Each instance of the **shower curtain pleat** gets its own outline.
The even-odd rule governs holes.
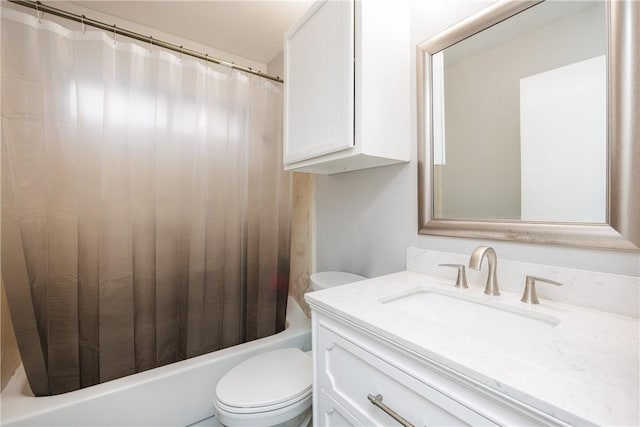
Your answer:
[[[156,160],[157,164],[155,180],[157,188],[156,199],[156,303],[157,353],[158,365],[162,366],[178,360],[178,295],[181,257],[180,244],[181,216],[180,167],[181,155],[179,139],[175,133],[180,99],[182,81],[178,67],[173,63],[158,68],[158,89],[165,88],[168,98],[159,97],[157,104],[157,121]],[[167,102],[171,97],[175,97],[175,102]]]
[[[194,60],[112,39],[97,31],[74,31],[3,6],[2,33],[2,273],[27,376],[36,395],[58,394],[157,367],[275,333],[284,328],[288,280],[290,175],[281,171],[281,87],[261,78]]]
[[[284,174],[268,174],[273,164],[278,164],[282,156],[281,145],[273,136],[281,134],[281,110],[278,106],[278,99],[271,90],[260,92],[254,92],[254,97],[249,104],[256,119],[251,130],[254,139],[260,141],[251,152],[251,170],[260,171],[249,178],[253,181],[248,185],[250,202],[260,205],[261,209],[249,212],[249,252],[247,258],[251,264],[247,270],[250,276],[247,281],[247,339],[255,339],[270,335],[284,328],[284,318],[286,302],[283,298],[282,289],[288,289],[288,283],[283,283],[282,278],[289,277],[290,203],[282,204],[282,195],[289,195],[291,191],[291,179],[283,179]],[[282,312],[282,319],[278,320],[276,314],[279,307]]]
[[[245,263],[246,253],[246,210],[242,208],[246,204],[245,174],[232,173],[235,171],[248,171],[246,163],[247,140],[246,123],[249,118],[247,108],[249,89],[249,78],[241,73],[232,73],[227,76],[227,108],[226,134],[223,143],[224,150],[222,167],[223,175],[222,198],[216,201],[223,204],[222,208],[224,221],[221,237],[224,242],[222,284],[221,282],[223,304],[222,309],[221,348],[235,345],[244,341],[244,294],[246,287]],[[260,209],[259,205],[254,208]]]
[[[286,326],[286,312],[288,293],[289,289],[291,244],[291,226],[293,219],[293,180],[291,175],[281,171],[277,176],[277,185],[274,190],[277,194],[275,198],[278,206],[276,222],[278,227],[277,242],[277,260],[276,293],[275,322],[275,333],[284,330]],[[280,164],[283,154],[283,146],[281,138],[283,134],[283,113],[281,92],[272,84],[268,94],[265,109],[268,113],[264,123],[266,138],[269,142],[267,149],[271,156],[271,163]],[[273,166],[267,165],[267,169]]]
[[[25,373],[34,395],[46,395],[51,394],[48,377],[46,359],[46,346],[42,346],[30,283],[18,221],[19,216],[15,206],[14,183],[14,175],[9,161],[10,153],[6,143],[10,137],[7,133],[7,121],[3,113],[2,140],[2,202],[1,223],[2,233],[1,237],[2,269],[3,281],[13,284],[5,289],[16,336],[21,338],[17,340],[23,364],[30,367]]]
[[[102,180],[101,176],[93,173],[94,166],[88,162],[79,161],[78,198],[84,202],[78,204],[78,323],[79,345],[80,380],[81,388],[100,383],[99,366],[99,278],[100,236],[99,226],[101,222],[100,193],[93,190],[99,187]],[[99,144],[87,143],[78,145],[78,154],[81,159],[93,158],[98,160],[101,156],[101,149]],[[90,132],[89,128],[79,123],[78,137],[81,139]]]
[[[77,127],[78,174],[77,178],[78,190],[77,201],[78,217],[78,320],[80,377],[80,387],[86,387],[100,383],[100,342],[99,338],[100,312],[100,243],[102,216],[101,202],[102,174],[94,172],[103,165],[104,143],[105,138],[103,127],[96,127],[93,118],[93,114],[101,114],[104,103],[104,92],[96,90],[89,94],[89,86],[97,87],[103,78],[103,55],[96,40],[84,43],[75,43],[75,58],[87,57],[93,59],[84,61],[74,60],[75,75],[70,84],[69,102],[77,107],[71,117],[75,116]],[[91,75],[91,84],[79,84]]]
[[[224,79],[207,79],[207,102],[206,121],[208,126],[207,137],[211,142],[208,146],[207,160],[210,166],[207,170],[208,174],[208,186],[206,198],[207,204],[206,218],[207,226],[205,237],[206,264],[203,303],[204,308],[203,319],[204,328],[203,347],[205,352],[214,351],[222,348],[222,330],[224,323],[224,305],[225,227],[225,204],[220,202],[225,200],[227,188],[225,164],[226,166],[229,111],[231,106],[230,84]]]
[[[155,183],[155,161],[156,157],[155,142],[155,133],[138,131],[132,132],[131,139],[137,142],[131,145],[131,171],[132,245],[134,297],[134,333],[135,371],[140,372],[157,366],[156,353],[156,336],[155,319],[156,297],[155,289],[156,277],[156,223],[155,196],[156,192]],[[153,81],[153,76],[147,71],[136,76],[137,82],[142,85],[149,85],[148,81]],[[151,114],[154,119],[156,114]]]

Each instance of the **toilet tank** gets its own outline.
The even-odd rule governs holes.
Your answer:
[[[364,280],[366,277],[351,273],[336,271],[326,271],[314,273],[310,276],[311,284],[311,290],[316,291],[353,282]]]

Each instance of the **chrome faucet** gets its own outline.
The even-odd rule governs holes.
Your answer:
[[[479,246],[472,253],[469,262],[469,268],[471,268],[479,271],[481,268],[481,263],[486,253],[489,269],[487,281],[484,293],[490,295],[500,295],[497,276],[497,257],[493,248],[486,246]]]

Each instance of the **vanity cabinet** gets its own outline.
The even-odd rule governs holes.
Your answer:
[[[284,169],[323,174],[329,174],[409,161],[410,157],[410,95],[410,64],[409,15],[408,2],[317,1],[309,10],[285,35],[284,60]]]
[[[393,418],[371,402],[368,396],[382,395],[382,402],[411,424],[418,426],[436,425],[441,426],[482,425],[567,425],[550,416],[474,381],[445,366],[419,356],[384,338],[361,328],[312,305],[314,362],[314,425],[325,426],[364,425],[399,425]]]

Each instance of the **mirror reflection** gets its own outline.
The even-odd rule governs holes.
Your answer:
[[[601,1],[545,1],[432,55],[433,155],[433,218],[607,223],[607,36],[605,3]]]

